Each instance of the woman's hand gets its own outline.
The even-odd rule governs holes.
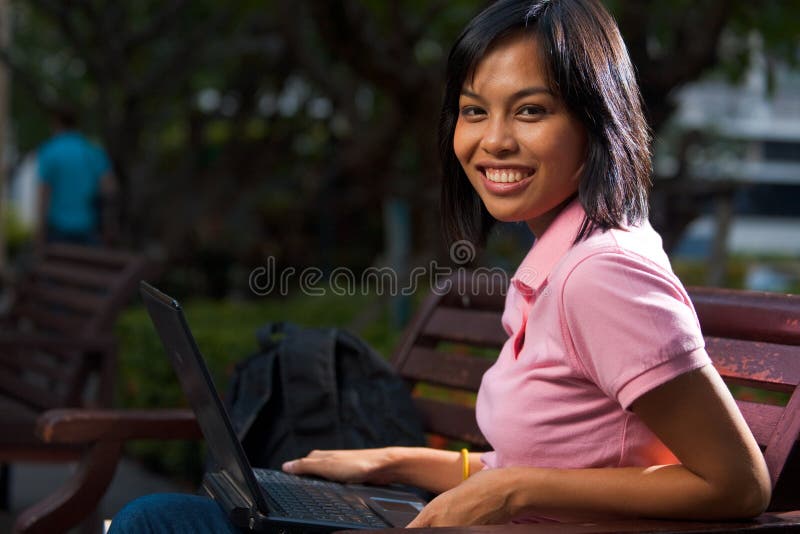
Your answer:
[[[352,483],[359,483],[368,482],[374,484],[387,484],[391,482],[386,471],[391,464],[393,459],[392,448],[379,448],[377,449],[345,450],[315,450],[303,458],[286,462],[282,467],[283,471],[294,474],[303,475],[312,475],[341,482]]]
[[[287,462],[283,466],[284,471],[295,474],[318,476],[332,480],[349,483],[370,483],[380,485],[395,483],[405,484],[439,494],[458,486],[462,480],[462,459],[459,452],[421,447],[394,447],[354,450],[315,450],[304,458]],[[473,473],[483,467],[476,455],[471,467]]]
[[[458,526],[508,523],[514,514],[510,508],[510,488],[502,469],[492,469],[479,471],[457,486],[441,494],[431,501],[406,528],[441,526]]]

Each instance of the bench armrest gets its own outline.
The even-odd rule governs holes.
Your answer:
[[[58,409],[45,412],[37,418],[36,432],[40,439],[48,443],[82,444],[103,441],[120,441],[146,439],[194,440],[203,438],[192,411],[187,409],[135,410],[97,410],[75,409]]]
[[[35,334],[4,332],[0,332],[0,352],[8,347],[15,348],[23,347],[56,350],[79,350],[104,352],[116,350],[116,339],[112,336],[99,336],[90,338],[76,337],[70,337],[54,334]]]

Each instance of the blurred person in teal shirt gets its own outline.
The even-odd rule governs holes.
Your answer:
[[[107,217],[101,217],[100,208],[101,202],[107,206],[117,193],[117,185],[108,156],[103,149],[87,140],[76,128],[76,115],[69,108],[60,108],[53,113],[53,136],[41,146],[38,152],[39,196],[39,218],[36,235],[37,245],[54,242],[61,242],[85,245],[99,245],[111,236]]]

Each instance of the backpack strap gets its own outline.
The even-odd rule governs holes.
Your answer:
[[[277,356],[276,351],[264,351],[255,354],[240,362],[236,366],[226,399],[226,407],[229,411],[231,421],[240,441],[244,439],[256,421],[259,414],[272,397],[274,392],[273,379]]]
[[[273,381],[275,374],[274,370],[278,356],[278,349],[286,337],[297,337],[300,330],[299,326],[286,322],[270,322],[259,327],[256,332],[259,351],[241,362],[237,363],[229,389],[226,395],[226,407],[229,411],[234,428],[240,441],[245,438],[257,420],[259,415],[275,394]]]
[[[302,329],[290,323],[283,323],[283,330],[285,335],[281,344],[278,361],[285,410],[296,446],[301,449],[338,449],[343,447],[336,373],[336,350],[337,330],[332,328],[312,328]]]

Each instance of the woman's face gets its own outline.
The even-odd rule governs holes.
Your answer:
[[[459,113],[453,141],[455,153],[472,185],[493,217],[502,221],[525,221],[536,235],[541,235],[563,206],[564,202],[576,192],[586,152],[586,133],[581,123],[569,113],[561,99],[549,91],[546,68],[541,59],[537,42],[531,35],[515,35],[497,43],[477,65],[473,77],[465,81],[459,101]]]

